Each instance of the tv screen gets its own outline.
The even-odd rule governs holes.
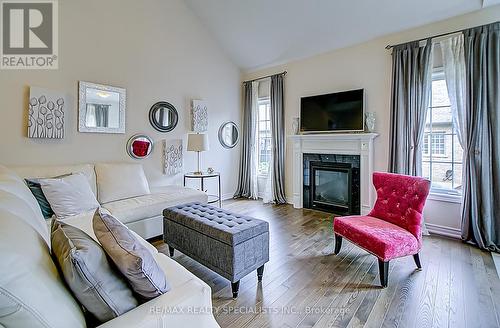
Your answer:
[[[364,89],[355,90],[314,96],[305,97],[301,98],[300,132],[317,132],[340,131],[364,131]]]

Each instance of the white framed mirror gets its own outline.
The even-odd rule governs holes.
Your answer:
[[[122,88],[81,81],[79,83],[79,132],[102,133],[125,133],[126,90]]]

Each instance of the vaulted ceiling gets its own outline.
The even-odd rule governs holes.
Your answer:
[[[234,62],[243,69],[251,69],[305,57],[366,41],[374,38],[474,11],[496,4],[500,4],[500,0],[185,0],[202,22],[212,33]]]

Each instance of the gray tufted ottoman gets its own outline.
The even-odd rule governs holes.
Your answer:
[[[264,265],[269,259],[269,226],[267,222],[250,217],[237,214],[212,206],[195,202],[168,208],[163,211],[164,219],[164,241],[168,244],[170,256],[174,256],[174,249],[178,250],[226,278],[230,280],[232,285],[233,298],[238,296],[239,280],[254,270],[257,270],[258,281],[262,280]]]

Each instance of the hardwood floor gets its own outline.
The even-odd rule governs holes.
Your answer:
[[[270,227],[270,261],[266,264],[262,283],[257,283],[256,273],[250,274],[241,280],[239,295],[236,300],[232,300],[230,282],[177,251],[174,259],[210,285],[212,289],[216,318],[221,327],[451,327],[500,327],[500,283],[491,254],[457,241],[440,237],[425,237],[421,258],[423,269],[417,272],[412,256],[391,261],[389,272],[389,286],[384,289],[379,287],[378,267],[376,258],[345,240],[341,252],[335,257],[332,227],[332,216],[326,213],[306,209],[298,210],[289,205],[278,206],[264,205],[259,201],[242,200],[225,202],[223,208],[269,221]],[[163,253],[168,254],[168,247],[158,240],[154,245]]]

